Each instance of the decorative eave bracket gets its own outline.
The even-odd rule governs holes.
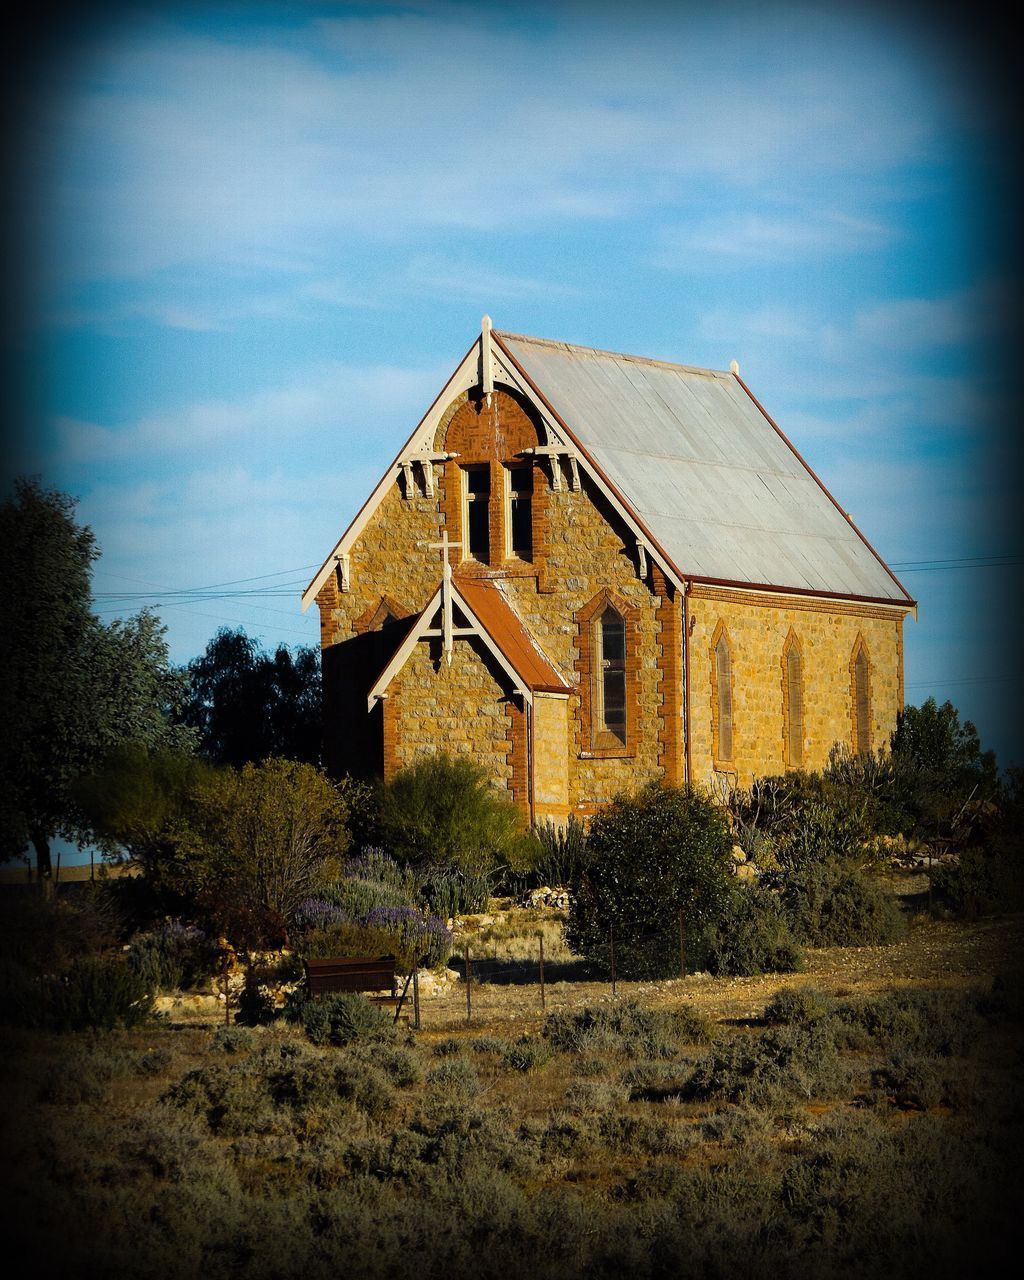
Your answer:
[[[434,464],[443,464],[450,459],[458,457],[458,453],[440,451],[418,450],[404,455],[397,463],[398,473],[401,478],[403,495],[407,500],[417,496],[414,473],[414,467],[419,467],[422,478],[423,494],[427,497],[435,497],[435,487]]]
[[[572,447],[562,444],[550,444],[524,449],[523,454],[547,459],[550,471],[551,486],[554,491],[562,491],[562,475],[559,460],[564,458],[569,463],[570,475],[569,488],[577,492],[580,488],[580,479],[578,465],[578,455]]]

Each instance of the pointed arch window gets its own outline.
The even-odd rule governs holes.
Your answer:
[[[866,645],[859,635],[854,647],[850,665],[851,683],[851,711],[853,727],[853,747],[856,754],[866,755],[871,753],[871,705],[870,662]]]
[[[784,646],[782,659],[783,697],[783,724],[786,766],[794,769],[803,767],[804,743],[804,689],[801,648],[795,634],[791,631]]]
[[[601,728],[625,744],[626,740],[626,632],[625,619],[609,604],[601,615],[596,637],[599,650],[597,669],[598,717]]]
[[[718,623],[712,641],[712,703],[713,761],[715,769],[731,767],[734,759],[734,718],[732,646],[723,622]]]
[[[635,755],[639,741],[638,702],[637,610],[617,592],[605,588],[576,613],[579,657],[574,665],[580,676],[579,748],[583,757],[618,757]]]

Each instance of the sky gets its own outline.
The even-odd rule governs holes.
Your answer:
[[[935,7],[794,4],[323,3],[96,6],[57,42],[38,41],[9,94],[7,259],[16,265],[6,325],[6,364],[15,420],[1,483],[28,472],[74,495],[103,552],[93,577],[97,613],[109,620],[150,604],[165,622],[171,659],[182,664],[201,652],[218,627],[242,627],[268,647],[319,643],[316,610],[302,614],[299,595],[474,338],[487,311],[497,328],[723,370],[736,358],[746,382],[920,603],[920,619],[906,622],[906,700],[951,699],[1005,762],[1024,762],[1024,736],[1016,700],[1019,455],[1012,435],[1017,222],[1015,151],[998,43],[978,42]]]

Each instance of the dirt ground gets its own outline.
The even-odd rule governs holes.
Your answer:
[[[1024,917],[1020,914],[968,923],[923,920],[915,922],[904,940],[887,946],[806,950],[804,970],[794,974],[768,974],[745,978],[719,978],[698,974],[657,982],[617,982],[617,999],[635,999],[643,1005],[669,1007],[687,1003],[719,1022],[740,1021],[759,1016],[772,994],[785,987],[811,985],[834,995],[863,995],[906,987],[978,988],[988,985],[996,974],[1018,967],[1024,954]],[[546,1012],[604,1002],[614,999],[610,982],[547,982],[542,1011],[539,982],[482,981],[471,986],[472,1018],[468,1023],[465,988],[461,982],[421,1000],[422,1035],[493,1032],[507,1037],[537,1031]]]

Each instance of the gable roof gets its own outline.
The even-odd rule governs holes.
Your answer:
[[[466,624],[457,624],[453,632],[457,639],[475,635],[482,641],[508,675],[515,689],[531,703],[533,692],[568,694],[572,688],[535,642],[499,587],[497,583],[450,580],[453,607],[463,615]],[[424,638],[441,636],[440,615],[444,586],[442,582],[413,623],[402,642],[370,690],[367,701],[370,710],[378,698],[385,697],[389,686],[406,664],[416,644]]]
[[[485,316],[482,331],[305,591],[301,604],[307,609],[337,565],[347,575],[348,554],[402,469],[431,456],[436,428],[446,408],[459,392],[506,383],[533,403],[549,445],[565,447],[676,586],[688,580],[734,587],[855,600],[914,608],[916,603],[744,384],[737,373],[707,370],[492,330]]]
[[[694,368],[495,331],[493,338],[511,357],[583,452],[627,503],[682,576],[731,585],[751,585],[912,605],[909,595],[736,374]]]

